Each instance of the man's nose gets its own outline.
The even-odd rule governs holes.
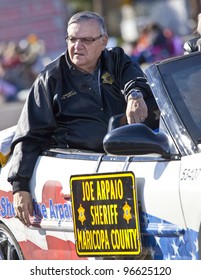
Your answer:
[[[74,46],[79,47],[83,47],[84,45],[81,39],[78,38],[78,40],[77,38],[75,43]]]

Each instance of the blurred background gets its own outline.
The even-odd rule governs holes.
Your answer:
[[[67,20],[75,13],[84,10],[91,10],[97,12],[105,17],[108,30],[109,40],[108,47],[117,46],[121,46],[133,61],[137,61],[142,68],[156,61],[183,54],[183,43],[192,37],[197,25],[197,17],[201,10],[201,0],[91,0],[22,0],[18,1],[14,0],[0,0],[0,130],[12,125],[16,123],[25,99],[30,87],[38,74],[44,67],[48,63],[66,49],[65,37]]]

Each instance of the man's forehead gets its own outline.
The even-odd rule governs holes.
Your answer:
[[[71,23],[67,28],[68,35],[71,32],[76,32],[85,33],[89,35],[91,35],[91,33],[97,32],[98,29],[99,31],[99,26],[97,22],[93,19],[90,19],[90,20],[75,22]]]

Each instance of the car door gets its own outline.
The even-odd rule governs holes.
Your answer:
[[[189,242],[191,245],[191,249],[190,253],[193,259],[200,259],[201,245],[201,202],[200,204],[201,198],[201,163],[200,165],[201,154],[199,153],[193,155],[187,156],[182,158],[181,164],[180,181],[180,193],[183,211],[188,234],[189,238]]]
[[[150,257],[153,259],[178,259],[183,257],[179,248],[182,244],[181,239],[185,233],[185,225],[181,205],[179,189],[179,179],[181,160],[176,160],[172,161],[168,160],[164,160],[159,157],[150,156],[139,156],[131,157],[122,165],[124,171],[132,171],[135,176],[137,187],[137,193],[139,206],[140,224],[142,239],[142,246],[146,247],[149,251]],[[99,172],[103,172],[108,171],[107,162],[102,161]]]

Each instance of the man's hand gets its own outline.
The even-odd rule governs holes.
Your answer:
[[[27,226],[29,226],[31,225],[29,217],[30,216],[28,215],[33,216],[33,208],[32,199],[30,193],[25,191],[18,191],[20,192],[16,192],[13,196],[13,201],[15,213],[17,218],[19,218],[22,223]]]
[[[127,103],[127,107],[126,112],[127,120],[128,124],[137,123],[139,123],[144,122],[148,115],[148,111],[147,106],[143,98],[133,99],[135,98],[129,98]]]

